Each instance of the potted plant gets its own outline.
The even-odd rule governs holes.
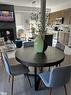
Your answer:
[[[35,33],[36,29],[32,23],[31,27],[31,31],[33,39],[35,37]]]
[[[37,29],[36,30],[37,35],[38,34],[34,41],[34,47],[36,52],[39,53],[44,53],[44,52],[47,48],[47,41],[46,43],[47,39],[46,41],[47,38],[45,29],[43,33],[42,29],[43,30],[42,28],[41,21],[40,22],[36,22]]]
[[[46,35],[46,24],[47,20],[46,13],[46,0],[41,0],[41,6],[40,19],[39,18],[40,23],[36,25],[38,25],[38,33],[39,31],[38,35],[35,40],[34,45],[35,49],[37,53],[45,53],[43,52],[47,49],[48,43],[47,39],[48,35]],[[50,37],[49,39],[51,40]]]

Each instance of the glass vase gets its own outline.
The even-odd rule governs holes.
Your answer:
[[[44,40],[43,39],[41,35],[40,34],[35,38],[34,43],[34,48],[36,53],[43,53]]]

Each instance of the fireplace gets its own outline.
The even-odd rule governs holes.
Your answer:
[[[10,12],[13,13],[13,20],[11,21],[4,19],[6,20],[0,20],[0,37],[4,37],[4,40],[7,41],[8,39],[15,42],[16,36],[16,28],[15,19],[14,6],[13,5],[1,4],[0,5],[0,11],[4,11],[10,13]],[[8,14],[7,15],[9,18]],[[6,19],[6,16],[5,17]]]
[[[14,32],[12,28],[10,29],[0,29],[0,37],[4,37],[5,42],[6,41],[9,40],[14,41]]]

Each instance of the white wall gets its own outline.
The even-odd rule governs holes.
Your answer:
[[[36,8],[32,7],[34,8],[30,7],[26,7],[22,6],[24,7],[20,6],[16,6],[14,7],[15,11],[16,22],[16,26],[18,26],[23,27],[25,31],[27,31],[31,28],[30,27],[29,23],[31,19],[31,13],[34,12],[41,10],[38,8]],[[50,11],[50,9],[47,9],[47,11]]]
[[[23,12],[22,15],[22,25],[23,25],[25,30],[29,30],[30,29],[30,25],[31,13]]]
[[[30,24],[29,24],[31,17],[30,18],[31,14],[32,13],[24,12],[17,12],[15,11],[16,24],[16,27],[19,28],[23,28],[24,30],[25,31],[30,30]]]
[[[58,5],[58,4],[53,7],[51,7],[51,12],[53,12],[66,9],[69,8],[71,8],[71,0],[70,2],[64,3]]]
[[[29,22],[31,18],[31,13],[35,11],[35,8],[27,7],[22,6],[24,7],[21,6],[16,6],[14,7],[15,11],[15,15],[16,21],[16,26],[22,28],[26,31],[28,31],[30,28]],[[39,10],[39,8],[36,9]]]
[[[20,13],[16,12],[15,11],[15,16],[16,22],[16,26],[18,26],[22,25],[22,15]]]

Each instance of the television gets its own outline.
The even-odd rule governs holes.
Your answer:
[[[4,22],[9,21],[11,21],[9,22],[14,21],[14,15],[12,11],[0,11],[0,21],[6,21]]]

